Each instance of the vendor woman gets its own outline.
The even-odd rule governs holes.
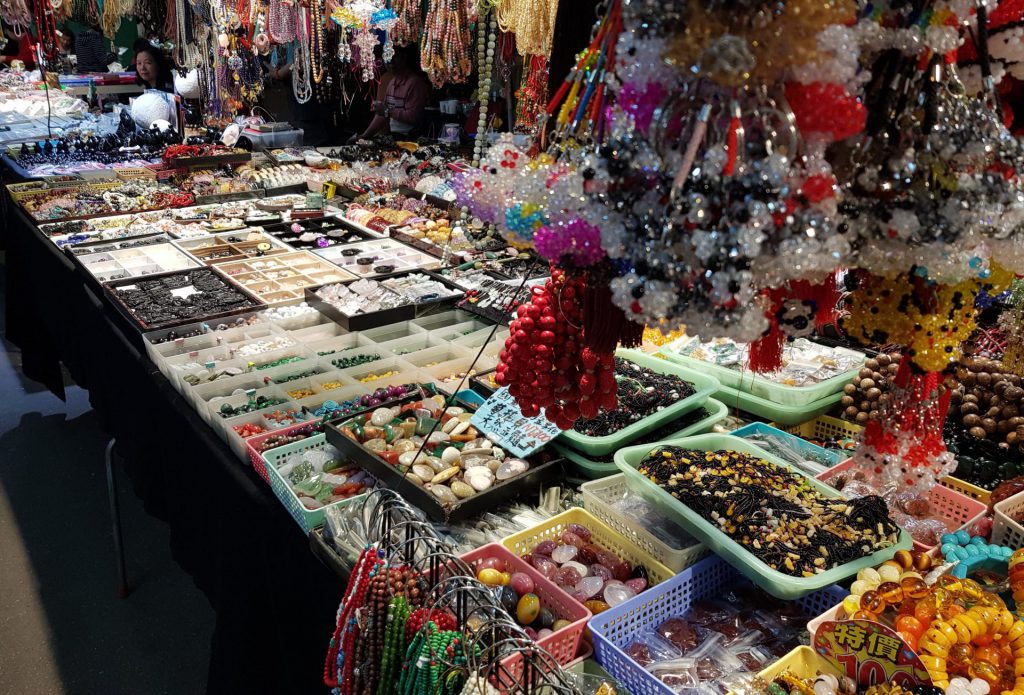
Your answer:
[[[383,100],[374,101],[373,107],[374,117],[367,129],[360,135],[353,136],[350,140],[350,144],[361,138],[370,138],[380,133],[390,133],[395,136],[414,137],[421,123],[429,94],[429,86],[419,67],[419,50],[416,44],[397,48],[390,64],[390,71],[381,79],[388,80]]]

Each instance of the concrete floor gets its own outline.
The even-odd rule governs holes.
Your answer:
[[[131,594],[124,600],[116,596],[116,574],[103,454],[107,441],[89,405],[87,392],[71,386],[66,404],[20,374],[17,349],[5,341],[0,344],[0,693],[39,695],[197,694],[204,692],[214,614],[207,601],[171,557],[166,526],[146,514],[125,480],[119,487]],[[0,325],[4,298],[0,287]]]

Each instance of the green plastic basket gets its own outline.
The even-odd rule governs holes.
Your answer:
[[[574,470],[582,476],[591,480],[595,480],[619,473],[614,461],[608,462],[594,461],[585,455],[566,446],[558,444],[557,438],[553,447],[559,454],[567,459]],[[727,417],[728,409],[726,405],[712,397],[702,406],[709,412],[709,416],[698,421],[671,434],[668,438],[680,438],[709,431],[713,425]]]
[[[312,510],[306,508],[300,501],[291,488],[276,469],[292,454],[312,449],[324,449],[328,444],[325,434],[318,434],[294,443],[272,449],[263,454],[266,464],[267,479],[273,491],[292,517],[307,535],[314,529],[323,525],[327,509],[334,507],[344,507],[365,497],[365,493]]]
[[[659,446],[668,445],[707,451],[729,450],[751,454],[787,469],[807,479],[809,484],[828,497],[842,497],[838,491],[810,477],[746,440],[728,435],[705,434],[621,449],[615,456],[617,466],[626,475],[630,488],[640,493],[670,518],[674,520],[753,582],[780,599],[795,599],[843,580],[866,567],[875,567],[892,557],[898,549],[911,549],[913,540],[905,531],[901,531],[898,544],[810,577],[794,577],[774,570],[719,530],[715,526],[638,472],[637,467],[648,453]]]
[[[617,450],[639,437],[663,425],[696,408],[704,405],[720,386],[719,381],[712,376],[675,364],[663,359],[650,356],[640,351],[620,349],[616,351],[616,355],[659,373],[678,376],[694,385],[695,393],[636,422],[613,434],[599,437],[593,437],[580,434],[571,429],[560,434],[559,440],[578,451],[593,455],[605,455]]]
[[[779,404],[754,395],[725,386],[721,386],[713,396],[731,408],[735,408],[783,425],[795,425],[814,418],[834,408],[840,401],[843,395],[841,391],[825,398],[814,401],[802,406],[788,406]]]
[[[860,367],[811,385],[798,387],[779,384],[765,377],[747,370],[743,371],[682,355],[674,350],[675,342],[664,347],[661,352],[667,359],[695,370],[703,370],[715,376],[722,386],[746,393],[788,407],[802,407],[842,391],[843,387],[858,374]]]

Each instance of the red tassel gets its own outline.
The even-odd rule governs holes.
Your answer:
[[[600,263],[588,269],[583,296],[583,342],[597,353],[609,353],[614,351],[616,346],[629,347],[637,347],[641,344],[644,326],[629,319],[623,311],[613,303],[609,280],[615,275],[610,262],[606,259]]]
[[[749,367],[754,373],[763,374],[775,372],[782,368],[782,348],[785,341],[785,336],[779,328],[773,314],[769,319],[771,325],[768,332],[760,338],[750,344],[749,355]]]
[[[734,117],[730,120],[729,129],[727,135],[727,161],[723,169],[723,175],[730,176],[734,173],[738,155],[738,132],[740,125],[740,118]]]

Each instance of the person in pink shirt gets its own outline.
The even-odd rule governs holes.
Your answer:
[[[349,144],[353,144],[360,139],[370,138],[377,134],[389,132],[396,137],[409,136],[417,130],[423,117],[429,94],[429,87],[427,81],[418,69],[419,51],[415,44],[397,48],[390,64],[389,75],[385,75],[383,79],[391,78],[387,81],[383,100],[375,100],[373,104],[374,118],[363,133],[355,135],[349,140]]]

